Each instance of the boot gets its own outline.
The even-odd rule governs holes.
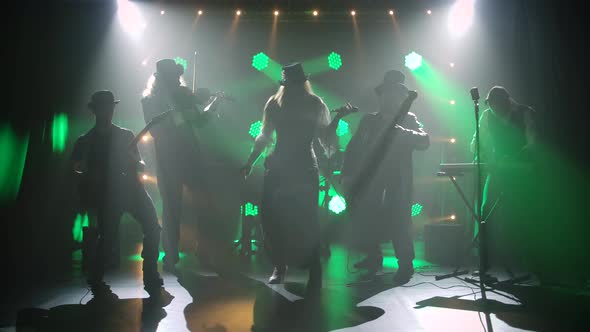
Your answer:
[[[273,272],[268,282],[270,284],[279,284],[284,283],[285,276],[287,268],[287,266],[283,265],[279,265],[281,266],[275,266],[273,270]]]
[[[393,281],[395,285],[402,285],[408,283],[411,279],[414,273],[414,269],[411,261],[409,262],[399,262],[399,268],[393,278]]]

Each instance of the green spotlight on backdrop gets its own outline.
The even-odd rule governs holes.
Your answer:
[[[252,61],[252,67],[260,71],[268,67],[269,63],[269,58],[265,53],[261,52],[253,56]]]
[[[334,196],[333,196],[329,202],[328,206],[329,210],[335,213],[335,214],[339,214],[344,211],[346,210],[346,204],[345,200],[342,196],[338,195]]]
[[[415,52],[412,52],[405,56],[405,66],[409,69],[413,71],[421,67],[422,65],[422,56]]]
[[[328,61],[329,67],[333,69],[333,70],[337,70],[341,67],[343,63],[342,62],[341,56],[337,53],[336,52],[332,52],[328,57]]]
[[[66,142],[68,134],[68,116],[64,112],[59,114],[55,114],[52,125],[52,144],[53,152],[61,153],[65,150]]]
[[[76,215],[76,216],[72,230],[73,240],[76,242],[82,242],[83,238],[83,228],[88,226],[89,224],[88,214],[87,213],[81,214],[80,213]]]
[[[249,134],[254,138],[256,138],[261,133],[262,129],[262,121],[257,121],[253,123],[252,123],[249,130]]]
[[[336,132],[337,136],[343,136],[349,133],[350,132],[349,128],[349,124],[345,121],[344,120],[340,120],[337,127]]]
[[[415,203],[412,207],[411,212],[411,216],[414,217],[419,215],[423,209],[423,206],[418,203]]]
[[[176,63],[182,65],[185,71],[187,70],[188,64],[187,60],[181,57],[175,57],[174,60]]]
[[[259,213],[258,208],[259,207],[249,202],[248,201],[245,205],[245,216],[252,216],[254,217],[258,215]]]
[[[15,132],[9,124],[0,124],[0,152],[2,156],[0,159],[0,201],[7,200],[12,200],[16,198],[19,192],[27,154],[29,138],[28,135],[22,137]]]

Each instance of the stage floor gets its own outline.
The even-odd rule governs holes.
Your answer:
[[[141,284],[141,262],[134,256],[123,257],[121,269],[108,274],[106,280],[115,296],[109,300],[99,301],[93,300],[79,271],[72,271],[72,277],[65,281],[47,283],[12,298],[4,298],[1,331],[17,331],[17,314],[24,331],[319,331],[484,331],[487,318],[495,331],[566,331],[583,330],[579,324],[587,320],[590,312],[587,293],[538,286],[534,278],[526,284],[504,287],[497,293],[487,292],[490,301],[486,311],[478,288],[457,278],[435,281],[434,275],[448,273],[453,269],[431,264],[421,258],[422,244],[418,243],[417,273],[411,281],[403,286],[393,287],[392,279],[396,266],[390,247],[385,249],[384,272],[371,281],[366,281],[362,273],[351,271],[353,264],[359,257],[336,245],[332,245],[331,256],[324,260],[324,287],[318,300],[305,299],[304,284],[307,276],[303,271],[289,269],[286,285],[269,285],[265,283],[272,268],[262,255],[244,259],[241,273],[223,276],[199,267],[197,259],[188,253],[180,262],[178,276],[164,272],[164,307],[152,304]],[[509,278],[505,273],[493,272],[501,280]]]

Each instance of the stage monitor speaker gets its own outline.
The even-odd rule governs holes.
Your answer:
[[[461,263],[466,258],[464,249],[465,247],[464,226],[456,224],[444,224],[428,224],[424,226],[424,234],[425,256],[426,260],[435,263],[443,265],[452,265],[454,266]]]

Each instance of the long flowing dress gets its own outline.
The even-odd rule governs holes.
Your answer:
[[[318,165],[313,143],[328,125],[330,120],[329,110],[320,97],[308,95],[297,100],[289,100],[280,105],[273,98],[268,103],[265,112],[268,119],[276,129],[276,147],[272,154],[266,159],[261,216],[266,245],[274,265],[293,265],[307,268],[312,260],[319,258],[320,233],[318,217],[318,194],[319,188]]]

